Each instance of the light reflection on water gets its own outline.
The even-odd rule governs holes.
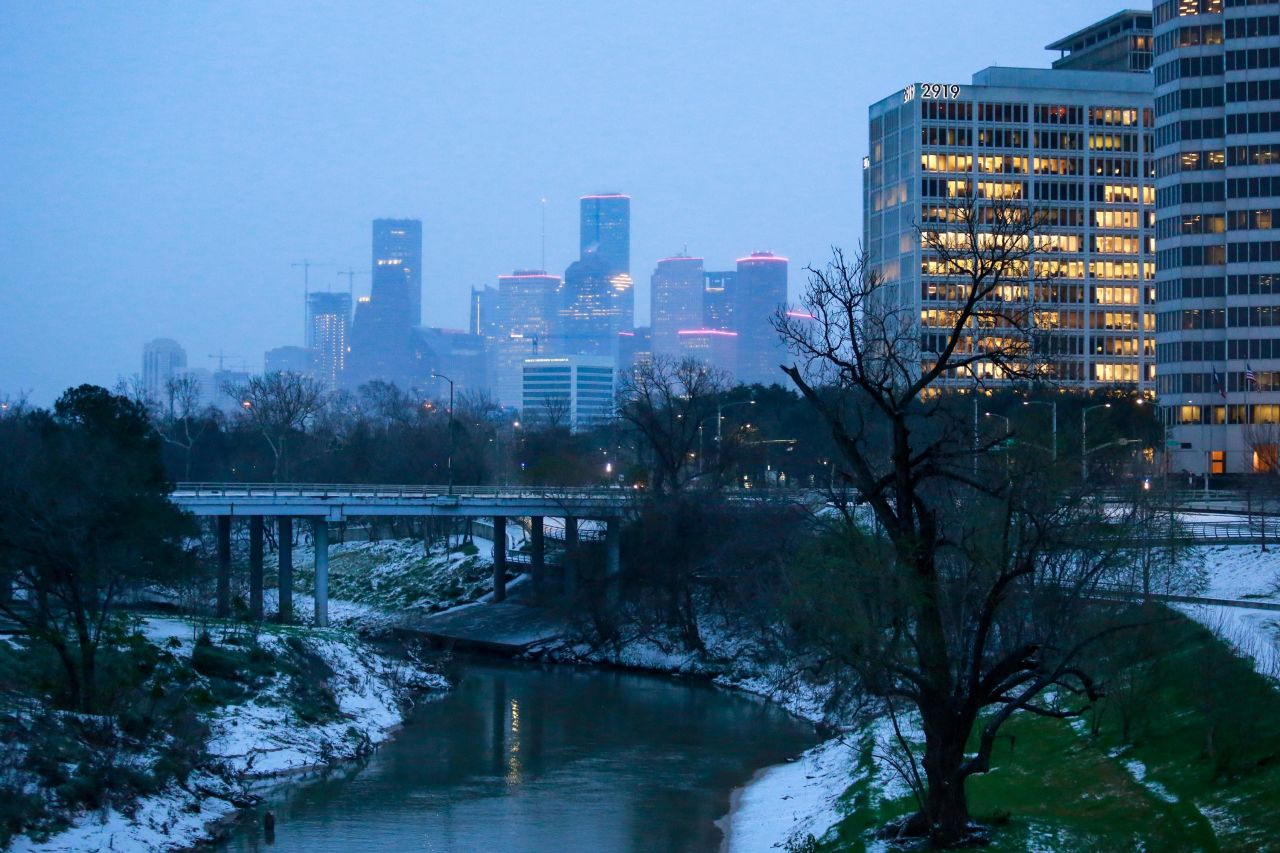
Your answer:
[[[726,811],[729,791],[760,767],[787,759],[818,740],[811,728],[763,702],[697,684],[628,673],[468,660],[460,686],[443,699],[420,706],[404,729],[365,764],[294,784],[274,794],[258,813],[272,808],[277,819],[274,845],[263,842],[259,823],[247,820],[223,850],[309,853],[420,851],[542,853],[717,850],[719,835],[712,822]]]

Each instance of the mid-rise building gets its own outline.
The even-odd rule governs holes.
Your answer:
[[[313,376],[315,364],[314,351],[306,347],[292,346],[283,346],[266,351],[264,355],[264,373],[290,373],[302,376]]]
[[[786,351],[773,325],[773,319],[780,308],[785,308],[787,301],[788,260],[769,252],[755,252],[749,256],[739,259],[731,293],[732,330],[737,333],[737,350],[736,367],[737,379],[744,384],[762,383],[766,385],[781,381],[782,375],[779,366],[786,358]]]
[[[1156,201],[1158,394],[1170,441],[1169,466],[1172,471],[1235,473],[1275,469],[1280,440],[1280,231],[1280,81],[1280,3],[1255,0],[1162,0],[1155,4]]]
[[[681,356],[695,359],[717,369],[724,371],[731,377],[737,377],[738,341],[738,333],[726,330],[695,328],[679,330],[677,334]]]
[[[149,399],[157,403],[168,403],[168,383],[176,374],[187,366],[187,355],[185,349],[173,339],[158,338],[144,345],[142,371],[143,386]]]
[[[1085,388],[1125,388],[1146,392],[1153,388],[1155,361],[1154,157],[1151,77],[1148,73],[992,67],[976,73],[969,84],[917,81],[870,108],[870,154],[865,165],[865,240],[873,270],[883,281],[880,293],[918,318],[921,365],[931,363],[952,325],[954,310],[963,301],[962,277],[950,276],[941,256],[924,248],[922,230],[943,235],[972,197],[979,206],[1008,203],[1028,206],[1040,220],[1027,273],[1013,276],[995,297],[1030,320],[1049,377],[1064,385]],[[977,365],[984,383],[1009,381],[992,363]],[[966,347],[981,347],[984,334],[1009,335],[1008,327],[988,332],[979,328]],[[969,374],[946,376],[944,382],[969,387],[975,378]]]
[[[615,410],[615,365],[613,359],[607,357],[569,355],[525,359],[523,363],[521,416],[527,423],[565,426],[574,431],[602,423],[612,418]]]
[[[702,258],[679,255],[659,260],[651,277],[651,328],[653,353],[676,357],[681,352],[680,330],[701,328],[703,324],[705,280]]]
[[[350,344],[352,301],[350,293],[314,292],[307,296],[306,346],[313,354],[313,375],[327,389],[335,389],[346,367]]]
[[[564,336],[561,326],[562,280],[541,270],[517,270],[498,278],[495,308],[496,333],[491,343],[493,391],[499,403],[508,406],[520,406],[523,362],[526,357],[559,353]]]

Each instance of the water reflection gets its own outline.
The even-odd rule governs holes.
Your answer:
[[[709,851],[718,848],[719,834],[712,824],[726,809],[728,792],[757,768],[792,756],[816,740],[812,729],[762,702],[698,685],[626,673],[472,660],[457,691],[418,709],[406,729],[362,766],[288,788],[261,807],[276,812],[275,851],[322,853],[329,851],[494,851]],[[223,847],[235,851],[263,850],[261,823],[244,829]]]

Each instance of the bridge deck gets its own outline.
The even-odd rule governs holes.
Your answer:
[[[624,488],[513,488],[374,485],[178,483],[171,495],[174,503],[198,516],[289,516],[322,518],[336,522],[352,516],[474,517],[509,516],[539,516],[605,519],[620,517],[634,499],[634,493]]]

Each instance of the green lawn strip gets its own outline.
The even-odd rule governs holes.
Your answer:
[[[1120,696],[1102,701],[1090,720],[1068,723],[1024,714],[1016,715],[1002,730],[989,773],[973,777],[968,784],[973,817],[996,827],[990,851],[1199,850],[1237,851],[1267,849],[1280,837],[1280,692],[1232,650],[1195,622],[1176,614],[1153,629],[1154,652],[1145,658],[1120,638],[1113,653],[1126,656],[1126,666],[1155,665],[1155,676],[1137,702],[1130,700],[1130,743],[1122,739]],[[881,802],[869,774],[863,773],[843,795],[850,812],[825,838],[821,850],[858,851],[865,849],[868,831],[915,809],[912,798]],[[861,760],[870,762],[874,744],[864,735]],[[1125,764],[1141,761],[1142,783]]]

